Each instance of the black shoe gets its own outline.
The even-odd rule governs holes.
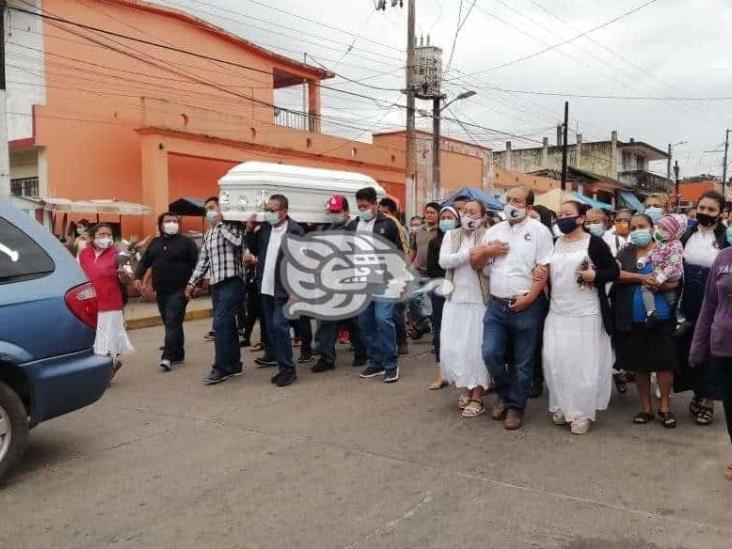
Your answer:
[[[209,341],[214,341],[215,337],[215,333],[212,329],[211,331],[204,335],[204,340]]]
[[[302,351],[296,362],[300,364],[304,364],[312,362],[314,359],[312,353],[308,351]]]
[[[355,356],[352,363],[352,367],[362,367],[367,365],[368,361],[366,356]]]
[[[227,380],[231,375],[221,373],[217,370],[213,369],[203,380],[204,385],[211,385],[220,383]]]
[[[412,334],[412,339],[415,340],[419,340],[425,335],[431,332],[431,329],[429,325],[422,325],[422,326],[415,328],[415,329]]]
[[[275,384],[282,374],[282,372],[278,372],[278,373],[271,377],[271,380],[270,378],[271,383]]]
[[[335,365],[328,362],[322,358],[321,358],[311,367],[311,371],[315,373],[325,372],[326,371],[335,369]]]
[[[393,369],[385,371],[383,382],[386,383],[394,383],[398,381],[399,377],[399,367]]]
[[[255,364],[259,367],[269,367],[276,366],[278,362],[274,359],[269,357],[263,356],[265,357],[259,357],[254,360]]]
[[[249,339],[244,338],[240,340],[239,344],[240,348],[244,348],[252,346],[251,345],[251,343]]]
[[[398,353],[400,355],[404,355],[408,354],[408,346],[407,342],[397,343]]]
[[[371,365],[369,365],[359,374],[362,379],[370,378],[379,376],[384,374],[385,371],[383,367],[379,367]]]
[[[230,376],[233,377],[239,376],[243,375],[244,372],[242,367],[239,368],[231,373]]]
[[[282,372],[274,383],[278,387],[284,387],[289,385],[293,383],[297,380],[297,376],[295,370],[287,370],[289,371]]]

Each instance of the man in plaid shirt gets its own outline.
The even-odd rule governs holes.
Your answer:
[[[243,227],[237,222],[224,222],[217,197],[210,197],[204,204],[206,218],[211,227],[205,234],[198,261],[185,292],[188,299],[192,297],[195,287],[208,271],[210,280],[210,292],[213,305],[214,318],[213,322],[215,355],[215,361],[209,374],[204,379],[204,384],[209,385],[222,382],[230,377],[243,374],[236,320],[236,315],[245,299],[243,252],[245,240]]]

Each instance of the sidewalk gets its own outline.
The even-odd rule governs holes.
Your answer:
[[[136,298],[131,298],[125,309],[125,313],[126,327],[128,331],[162,325],[162,322],[155,302],[139,302]],[[188,305],[186,315],[186,321],[203,319],[212,317],[212,304],[209,296],[192,299]]]

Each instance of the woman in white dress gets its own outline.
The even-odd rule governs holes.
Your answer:
[[[619,277],[619,268],[608,246],[601,238],[587,233],[584,229],[586,206],[576,201],[563,203],[557,224],[563,236],[558,239],[550,264],[551,296],[549,313],[546,320],[543,337],[543,361],[545,378],[549,391],[549,410],[556,425],[571,424],[571,433],[585,435],[596,416],[596,411],[606,409],[610,399],[612,378],[613,356],[610,335],[612,320],[605,286]]]
[[[454,284],[454,291],[446,297],[443,313],[440,337],[441,345],[440,356],[442,376],[445,381],[453,384],[462,391],[458,401],[458,406],[466,418],[476,417],[486,412],[482,400],[485,390],[489,385],[489,376],[482,355],[481,347],[483,336],[483,318],[489,294],[488,280],[483,273],[473,269],[470,264],[470,250],[480,241],[485,228],[482,223],[486,212],[485,204],[475,201],[469,201],[464,206],[460,219],[460,227],[449,231],[444,236],[440,250],[439,264],[446,271],[444,276]],[[451,209],[456,216],[457,212]]]

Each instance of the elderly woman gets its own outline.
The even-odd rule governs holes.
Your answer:
[[[118,371],[121,366],[120,356],[134,351],[124,327],[123,308],[123,298],[120,282],[128,276],[118,264],[118,252],[113,243],[113,234],[111,225],[101,222],[90,229],[89,234],[91,245],[86,246],[80,253],[78,261],[95,289],[99,311],[94,351],[98,355],[109,356],[113,359],[114,373]]]
[[[645,424],[655,419],[651,391],[650,373],[656,373],[660,390],[660,405],[657,413],[665,428],[675,428],[677,421],[670,408],[670,396],[677,359],[674,338],[674,320],[671,306],[666,299],[665,293],[678,287],[678,282],[658,283],[652,273],[654,268],[651,256],[655,244],[653,239],[654,225],[650,217],[644,214],[637,214],[631,217],[629,243],[618,255],[621,273],[612,290],[615,321],[615,342],[618,367],[636,374],[636,382],[641,402],[641,410],[632,420],[637,424]],[[647,313],[642,297],[641,286],[645,286],[654,291],[657,322],[651,325],[646,324]]]

